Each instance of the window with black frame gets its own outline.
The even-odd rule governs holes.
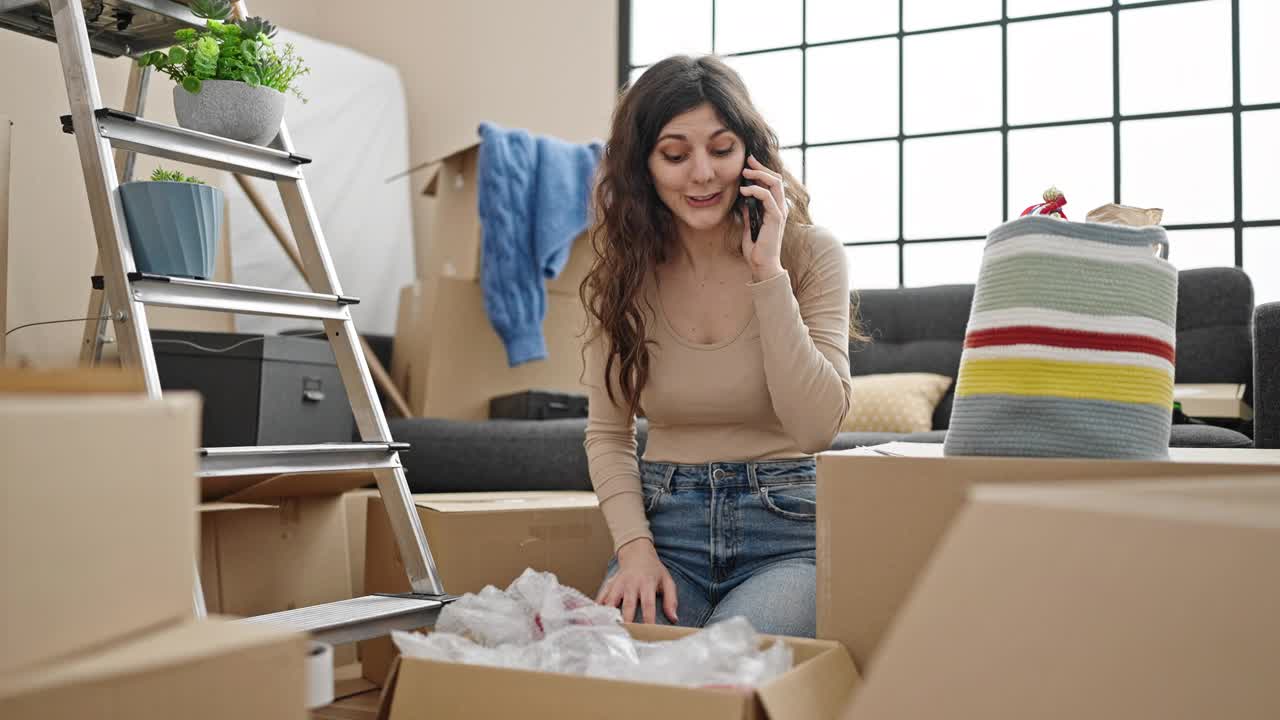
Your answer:
[[[741,73],[757,105],[779,135],[785,163],[811,190],[813,218],[844,240],[857,288],[916,286],[975,281],[985,232],[1037,202],[1051,184],[1066,193],[1071,220],[1106,202],[1163,209],[1176,267],[1241,266],[1252,276],[1257,303],[1280,300],[1280,72],[1280,3],[1275,0],[1159,0],[1144,2],[1086,0],[620,0],[620,85],[635,79],[651,63],[675,53],[718,53]]]

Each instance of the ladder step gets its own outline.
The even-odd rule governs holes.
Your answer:
[[[256,287],[133,272],[128,275],[132,297],[143,304],[226,312],[299,318],[345,320],[350,318],[346,306],[360,302],[357,298],[334,295]],[[103,280],[101,275],[92,277],[93,288],[103,290]]]
[[[102,108],[95,111],[99,135],[109,141],[112,147],[273,180],[287,178],[302,179],[301,166],[311,161],[307,157],[263,146],[255,145],[151,121],[117,110]],[[72,115],[63,115],[61,119],[64,133],[75,133]]]
[[[242,622],[258,624],[270,624],[308,633],[317,641],[336,645],[379,637],[389,634],[391,630],[411,630],[433,626],[445,602],[431,599],[371,595],[362,597],[287,611],[246,618]]]
[[[410,447],[408,443],[388,442],[362,442],[358,443],[328,443],[309,445],[219,447],[201,448],[198,475],[203,478],[240,476],[247,475],[392,469],[401,467],[397,453],[407,451]]]
[[[148,51],[171,47],[174,43],[174,32],[179,29],[192,28],[203,29],[205,25],[202,19],[194,15],[187,5],[169,0],[110,0],[103,9],[95,14],[86,14],[86,22],[92,51],[108,56],[137,55]],[[48,0],[0,0],[0,28],[5,28],[46,40],[56,41]],[[121,17],[128,17],[128,22],[121,28]],[[122,15],[121,10],[128,10],[129,16]]]

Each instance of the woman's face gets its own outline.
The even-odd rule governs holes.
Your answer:
[[[734,206],[746,157],[743,142],[735,133],[725,128],[711,104],[706,103],[675,117],[661,129],[657,143],[649,158],[649,169],[659,196],[680,223],[694,230],[712,229],[724,222]]]

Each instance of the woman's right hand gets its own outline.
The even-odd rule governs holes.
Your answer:
[[[630,542],[620,548],[617,554],[618,570],[603,586],[597,598],[598,603],[612,607],[621,607],[624,622],[634,622],[637,605],[642,609],[644,623],[652,624],[656,622],[656,595],[661,594],[663,601],[663,610],[672,623],[677,622],[677,610],[678,602],[676,586],[670,574],[658,556],[652,541],[647,538],[641,538]]]

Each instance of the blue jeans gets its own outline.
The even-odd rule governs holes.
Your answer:
[[[792,460],[694,465],[641,462],[641,472],[645,506],[658,554],[677,586],[679,625],[701,627],[741,614],[761,633],[813,638],[816,626],[816,465],[812,458]],[[659,624],[669,624],[659,599],[657,615]],[[617,571],[616,556],[610,563],[608,577]]]

